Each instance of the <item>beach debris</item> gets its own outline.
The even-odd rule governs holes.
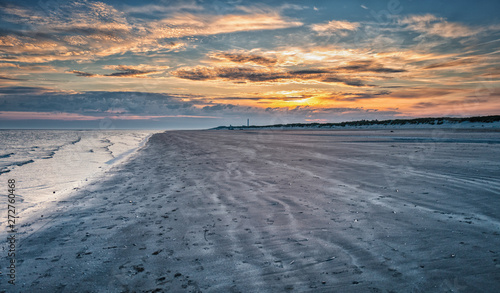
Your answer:
[[[145,269],[142,264],[138,265],[134,265],[133,267],[139,274],[139,272],[143,272]]]
[[[79,254],[78,252],[76,257],[77,259],[82,258],[83,255],[89,255],[93,253],[91,252],[80,252]]]

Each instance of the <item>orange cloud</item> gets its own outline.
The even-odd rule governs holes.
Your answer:
[[[17,68],[20,67],[16,64],[10,63],[0,63],[0,68]]]
[[[303,22],[294,21],[286,19],[276,13],[271,13],[267,14],[236,15],[228,15],[221,17],[217,17],[204,32],[206,34],[215,34],[242,31],[280,29],[292,27],[302,26]]]
[[[144,28],[154,39],[167,38],[179,38],[189,36],[210,35],[260,30],[271,30],[302,26],[303,23],[285,18],[276,13],[255,13],[240,15],[214,15],[200,14],[178,13],[173,16],[157,21],[147,23]]]
[[[360,26],[360,23],[355,22],[341,21],[333,20],[325,24],[317,24],[311,25],[311,29],[320,35],[325,35],[338,34],[344,36],[345,36],[350,32],[348,31],[353,31],[357,30]]]

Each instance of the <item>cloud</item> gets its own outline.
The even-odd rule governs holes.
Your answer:
[[[168,5],[148,4],[140,6],[133,6],[125,5],[123,11],[128,14],[136,13],[141,14],[165,14],[176,13],[180,11],[201,11],[205,9],[194,2],[186,1],[180,1],[179,3],[175,3],[169,2]]]
[[[422,87],[407,87],[400,90],[394,91],[391,94],[391,98],[408,99],[414,99],[429,98],[446,96],[455,93],[459,92],[463,92],[463,89],[457,88],[444,88]]]
[[[284,69],[286,62],[282,59],[266,57],[256,54],[240,53],[214,53],[207,55],[213,60],[222,61],[229,61],[221,66],[208,66],[182,67],[169,73],[178,78],[198,81],[215,80],[230,81],[235,83],[250,82],[268,82],[277,83],[306,82],[335,83],[354,87],[373,86],[366,83],[370,79],[391,78],[389,77],[380,77],[375,75],[380,73],[389,74],[405,72],[407,70],[400,68],[394,68],[386,67],[379,63],[372,60],[366,60],[342,62],[343,66],[331,67],[312,67],[307,64],[307,60],[302,61],[304,69],[288,70]],[[264,68],[253,66],[235,66],[231,63],[251,65],[267,66]],[[360,73],[367,73],[362,77]]]
[[[406,25],[406,29],[418,32],[429,35],[439,36],[443,38],[456,38],[469,37],[479,33],[483,31],[483,28],[473,28],[459,23],[453,22],[449,22],[444,18],[438,17],[429,13],[424,15],[412,15],[401,18],[398,22],[402,25]]]
[[[259,97],[234,97],[228,96],[230,97],[219,97],[213,98],[211,99],[218,100],[235,101],[246,100],[259,101],[267,98]]]
[[[246,113],[255,113],[264,112],[264,110],[252,107],[213,102],[206,96],[180,95],[138,92],[109,92],[99,91],[75,93],[66,93],[37,88],[12,89],[7,95],[0,95],[0,103],[4,118],[8,112],[11,118],[17,115],[23,119],[58,119],[48,117],[46,113],[56,114],[61,113],[78,120],[77,115],[93,120],[105,118],[116,119],[149,119],[165,117],[212,118],[228,115]],[[35,113],[42,113],[40,117]],[[34,96],[30,93],[38,93]],[[29,113],[34,113],[31,117]]]
[[[391,97],[392,93],[382,91],[366,93],[360,92],[330,93],[316,90],[296,91],[279,91],[252,97],[225,97],[221,96],[216,99],[206,96],[179,95],[137,92],[106,92],[102,91],[92,92],[69,93],[53,91],[42,88],[19,88],[6,95],[0,95],[0,104],[2,108],[0,115],[1,120],[34,120],[94,121],[106,118],[122,120],[153,120],[162,121],[167,118],[222,119],[234,125],[234,121],[239,121],[243,117],[250,117],[252,121],[260,121],[264,124],[282,122],[289,123],[311,119],[326,119],[323,121],[341,121],[363,119],[373,119],[390,118],[401,113],[398,109],[379,109],[372,107],[361,107],[348,101],[342,101],[341,98],[363,100],[386,96]],[[312,105],[306,103],[297,106],[295,99],[309,99],[319,103]],[[237,105],[244,100],[254,101],[255,107],[248,104]],[[238,101],[234,105],[231,100]],[[25,93],[39,93],[34,95]]]
[[[199,13],[194,14],[180,11],[169,15],[160,15],[164,18],[142,18],[134,17],[107,4],[101,2],[81,0],[61,3],[56,7],[38,9],[11,5],[0,7],[1,11],[6,15],[5,21],[24,26],[24,31],[11,31],[0,36],[0,53],[4,56],[0,59],[11,62],[42,63],[61,60],[82,61],[94,61],[99,58],[126,53],[143,54],[148,52],[163,53],[182,50],[188,45],[185,41],[173,40],[188,37],[240,32],[262,30],[271,30],[302,26],[302,22],[284,17],[278,13],[270,11],[266,12],[252,11],[242,14],[215,15]],[[133,9],[129,7],[124,10]]]
[[[336,75],[334,70],[320,69],[314,69],[291,71],[287,71],[271,69],[260,69],[248,67],[212,67],[198,66],[196,67],[185,67],[171,72],[172,75],[180,78],[198,81],[215,80],[220,80],[236,82],[298,82],[311,81],[327,83],[337,83],[355,87],[368,86],[364,81],[358,79]]]
[[[285,18],[277,13],[257,13],[238,15],[198,15],[186,14],[178,14],[170,18],[164,19],[158,24],[169,25],[176,29],[174,32],[179,36],[202,35],[211,35],[227,33],[262,30],[271,30],[302,26],[303,23]]]
[[[68,73],[73,73],[78,76],[83,77],[95,77],[100,75],[85,72],[76,70],[71,70],[73,71],[68,71]]]
[[[136,65],[107,65],[103,67],[104,69],[121,70],[119,71],[130,70],[138,70],[159,71],[164,71],[170,68],[169,66],[161,65],[140,64]]]
[[[137,66],[115,65],[110,65],[103,67],[106,69],[112,69],[118,71],[113,73],[102,75],[109,77],[144,77],[148,75],[155,74],[163,72],[159,70],[158,71],[159,67],[152,67],[143,65]],[[168,69],[168,66],[161,68],[164,69]]]
[[[0,68],[17,68],[20,67],[16,64],[10,63],[0,63]]]
[[[453,67],[462,66],[466,65],[477,64],[476,62],[479,61],[475,58],[466,58],[462,59],[459,59],[442,62],[434,63],[423,67],[423,69],[439,69]]]
[[[325,24],[314,24],[310,26],[312,30],[316,32],[319,35],[325,35],[338,34],[342,36],[346,36],[350,31],[355,31],[360,27],[360,23],[355,22],[332,20]]]
[[[58,92],[43,88],[18,87],[9,89],[1,88],[0,91],[7,95],[0,96],[0,103],[3,111],[23,111],[46,112],[55,112],[76,113],[88,115],[103,116],[116,115],[116,109],[121,109],[120,112],[129,115],[176,115],[180,114],[187,115],[197,115],[201,113],[195,109],[196,104],[204,105],[202,101],[197,102],[183,101],[186,96],[179,96],[163,94],[158,94],[135,92],[103,92],[99,91],[93,92],[71,93]]]
[[[377,119],[392,118],[396,115],[401,114],[398,110],[383,110],[383,111],[375,109],[359,107],[327,107],[315,108],[307,106],[298,106],[293,108],[289,108],[269,107],[265,109],[266,113],[270,114],[274,117],[302,117],[305,121],[314,120],[320,120],[323,122],[331,122],[332,120],[336,120],[336,122],[353,120],[368,119]],[[290,121],[285,118],[277,120],[284,124],[297,121]],[[271,123],[276,125],[276,119]]]
[[[290,4],[287,3],[280,6],[279,9],[284,10],[288,9],[293,10],[305,10],[310,8],[307,6],[302,5]]]
[[[79,0],[77,1],[58,1],[54,7],[49,7],[50,2],[39,2],[39,5],[35,7],[26,7],[11,4],[0,8],[7,16],[7,21],[15,23],[28,25],[34,31],[49,33],[65,32],[67,33],[72,32],[88,34],[110,32],[129,31],[132,27],[128,22],[123,12],[119,11],[110,5],[96,1]]]
[[[235,105],[227,104],[219,104],[215,105],[208,105],[203,107],[202,110],[204,111],[211,112],[215,112],[228,110],[232,109],[236,107]]]
[[[333,76],[328,76],[326,77],[321,79],[320,81],[327,83],[340,83],[348,86],[359,87],[368,86],[366,87],[371,87],[374,85],[369,85],[364,82],[364,81],[357,79],[347,79],[343,77]]]
[[[209,54],[209,58],[213,60],[220,61],[228,61],[241,64],[249,64],[265,66],[273,66],[277,64],[277,60],[276,58],[260,56],[258,55],[246,53],[233,53],[222,52],[216,53]]]
[[[53,90],[46,88],[42,87],[38,87],[32,86],[33,87],[13,86],[3,86],[5,87],[0,87],[0,95],[39,95],[44,93],[53,92]],[[9,79],[11,78],[6,78]]]
[[[61,120],[82,121],[97,120],[102,119],[102,117],[90,116],[80,114],[72,113],[48,112],[41,112],[11,111],[0,111],[0,120]]]
[[[14,78],[6,76],[0,75],[0,80],[7,80],[18,81],[22,79],[20,79]]]
[[[305,10],[309,8],[308,6],[300,5],[285,3],[278,6],[271,6],[264,4],[261,3],[249,6],[238,5],[234,7],[237,11],[241,11],[250,14],[266,14],[279,12],[278,13],[284,12],[282,11],[286,10],[295,10],[299,11],[301,10]]]
[[[0,111],[0,120],[51,120],[74,121],[88,121],[105,119],[122,120],[155,120],[161,118],[183,118],[212,119],[221,118],[216,116],[183,115],[110,115],[105,116],[101,115],[96,116],[73,113],[55,112],[33,112],[11,111]]]
[[[384,66],[372,60],[363,60],[361,61],[356,61],[348,62],[348,65],[342,66],[337,68],[337,70],[341,71],[358,72],[365,72],[386,73],[397,73],[404,72],[408,71],[404,69],[392,68],[384,67]]]
[[[47,92],[37,96],[27,95],[23,93],[36,91],[27,87],[24,91],[19,90],[13,91],[11,95],[0,96],[0,104],[3,108],[0,112],[0,119],[9,120],[28,120],[32,119],[53,120],[98,120],[103,118],[129,120],[145,120],[163,118],[215,118],[248,115],[264,115],[267,110],[260,108],[220,103],[208,102],[206,96],[199,100],[197,96],[160,94],[137,92],[88,92],[67,94],[55,92]]]
[[[247,54],[276,59],[276,66],[287,67],[295,66],[312,67],[322,67],[339,68],[343,66],[350,66],[359,65],[359,69],[371,69],[366,71],[376,72],[377,66],[381,72],[385,70],[381,68],[387,68],[386,72],[404,72],[403,67],[409,63],[420,61],[424,61],[438,59],[445,57],[451,57],[457,55],[446,55],[435,53],[418,52],[406,49],[383,51],[379,52],[368,48],[350,48],[342,46],[326,45],[328,46],[315,46],[295,47],[289,46],[266,50],[258,49],[254,49],[247,51],[239,50],[236,54]],[[226,52],[230,54],[236,52]],[[349,70],[346,67],[344,71]]]
[[[337,114],[343,117],[347,117],[363,119],[375,119],[400,114],[399,110],[369,107],[365,108],[359,106],[359,101],[365,101],[369,104],[374,105],[367,100],[382,99],[393,99],[397,106],[397,99],[410,99],[417,102],[424,102],[423,98],[438,98],[442,96],[449,96],[446,98],[457,98],[453,94],[460,93],[458,89],[434,89],[416,87],[397,90],[397,92],[381,91],[363,91],[330,93],[322,91],[310,90],[304,92],[296,91],[283,91],[252,97],[230,97],[226,99],[222,96],[217,99],[222,102],[214,103],[215,99],[209,99],[205,96],[174,95],[162,94],[129,93],[121,92],[114,93],[92,92],[70,95],[66,103],[62,102],[66,95],[46,95],[43,100],[48,104],[60,104],[64,108],[75,109],[71,112],[87,115],[106,116],[151,116],[180,115],[226,117],[233,115],[260,115],[264,113],[298,117],[314,117],[318,119],[333,119],[327,115]],[[239,101],[247,100],[254,101],[254,106],[249,107],[232,104],[230,100]],[[33,109],[37,109],[24,101],[20,101],[23,106]],[[272,110],[261,108],[270,104]],[[303,104],[296,103],[301,100],[308,100]],[[360,116],[348,116],[357,112]],[[343,107],[346,111],[339,111]]]
[[[97,74],[91,73],[75,70],[68,71],[68,73],[72,73],[82,77],[114,77],[137,78],[145,78],[149,76],[147,75],[158,74],[163,72],[170,67],[168,66],[154,66],[142,64],[133,66],[121,65],[110,65],[104,66],[104,69],[111,69],[117,71],[112,73],[106,74]]]
[[[339,101],[354,101],[370,99],[374,99],[379,98],[382,96],[387,96],[391,94],[391,92],[389,91],[379,91],[381,92],[371,93],[364,92],[358,93],[337,93],[332,95],[332,99]]]
[[[125,14],[112,6],[102,2],[82,0],[65,3],[60,3],[60,10],[50,11],[45,10],[46,13],[52,13],[55,19],[46,19],[42,24],[53,31],[60,31],[67,32],[67,31],[88,33],[119,32],[131,31],[132,27],[128,21]]]
[[[430,27],[426,32],[431,35],[437,35],[446,38],[453,38],[468,37],[476,34],[482,31],[479,29],[473,29],[463,25],[457,23],[439,22],[441,23],[436,23],[430,26]]]
[[[468,105],[472,105],[489,102],[489,100],[484,98],[480,99],[477,98],[473,99],[459,99],[451,100],[437,101],[425,102],[421,102],[414,104],[410,107],[420,109],[425,109],[434,108],[440,106],[451,106]]]
[[[426,14],[422,15],[410,15],[402,18],[398,20],[400,24],[413,25],[421,23],[428,23],[438,21],[443,21],[444,19],[431,14]]]
[[[276,114],[281,113],[286,113],[291,114],[289,113],[304,115],[304,116],[313,115],[330,114],[335,113],[337,114],[346,113],[365,112],[366,110],[362,108],[358,107],[335,107],[319,108],[315,108],[307,106],[298,106],[291,108],[269,107],[264,110],[270,113]]]
[[[269,69],[259,69],[248,67],[212,67],[199,66],[195,67],[184,67],[170,73],[179,78],[202,81],[203,80],[214,80],[219,79],[233,81],[251,81],[255,82],[276,81],[289,78],[285,72],[277,71]]]

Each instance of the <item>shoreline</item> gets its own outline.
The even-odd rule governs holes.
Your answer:
[[[59,182],[58,184],[51,184],[45,187],[31,184],[28,188],[25,183],[30,181],[30,172],[25,169],[17,169],[2,176],[5,180],[13,178],[16,180],[16,201],[14,206],[16,209],[16,231],[15,235],[19,238],[17,242],[21,242],[25,236],[31,236],[47,225],[46,219],[50,219],[50,213],[61,211],[61,204],[67,202],[73,198],[78,194],[79,190],[83,190],[107,177],[110,170],[124,163],[132,157],[140,148],[144,146],[152,133],[143,138],[139,145],[122,153],[123,146],[114,147],[114,143],[120,143],[117,139],[109,142],[113,152],[107,147],[107,152],[119,154],[111,163],[105,162],[88,170],[84,177],[74,178],[70,181]],[[88,148],[95,149],[96,143],[90,139],[96,138],[94,136],[85,138],[82,142],[81,137],[74,143],[66,144],[58,149],[49,160],[38,159],[33,162],[34,165],[28,167],[50,172],[63,158],[69,159],[66,155],[68,152],[78,156],[82,154],[82,148]],[[0,232],[0,236],[6,239],[8,230],[4,230]],[[1,221],[7,227],[7,214]],[[76,160],[76,166],[72,169],[81,167]],[[6,244],[1,245],[6,252]],[[66,172],[73,172],[70,167]],[[7,277],[1,274],[2,270],[0,268],[0,276]],[[92,151],[92,156],[97,152]],[[41,176],[42,179],[48,176]],[[75,157],[69,157],[70,160]],[[81,143],[84,145],[77,145]],[[43,180],[37,180],[43,182]]]
[[[108,171],[105,177],[76,192],[64,202],[59,202],[36,223],[41,228],[30,234],[20,234],[18,292],[73,292],[84,287],[89,292],[164,292],[175,291],[208,292],[233,291],[251,292],[302,291],[328,292],[339,290],[345,292],[396,290],[450,290],[449,286],[459,286],[464,290],[483,291],[500,286],[499,271],[500,221],[495,208],[499,203],[500,181],[495,178],[499,167],[489,160],[500,152],[495,146],[478,140],[486,134],[482,132],[446,132],[439,137],[457,141],[452,143],[408,141],[403,142],[390,138],[403,134],[387,132],[383,138],[354,131],[348,136],[322,135],[323,131],[171,131],[152,135],[146,145],[131,158]],[[489,140],[500,142],[500,136],[495,130],[487,133]],[[12,291],[4,277],[0,288]]]

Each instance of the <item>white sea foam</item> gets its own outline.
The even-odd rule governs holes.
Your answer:
[[[0,178],[16,180],[16,187],[18,201],[22,203],[21,211],[25,211],[33,208],[39,204],[62,199],[65,195],[102,176],[106,170],[130,156],[136,149],[145,144],[148,137],[156,131],[138,130],[105,130],[101,131],[83,130],[79,131],[71,130],[0,130],[0,145]]]

